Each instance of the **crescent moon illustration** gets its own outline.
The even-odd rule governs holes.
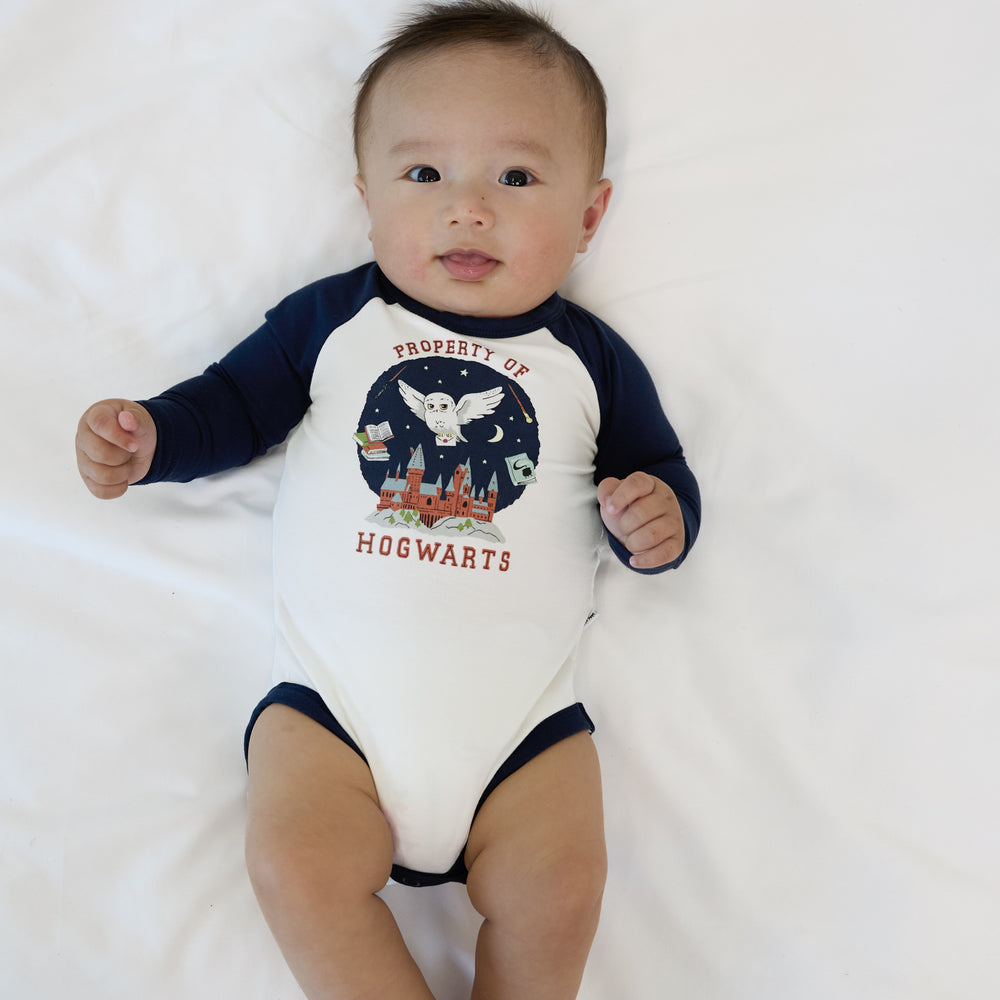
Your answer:
[[[502,428],[497,424],[495,425],[496,431],[496,435],[489,439],[487,443],[495,443],[500,441],[503,437],[504,432]]]

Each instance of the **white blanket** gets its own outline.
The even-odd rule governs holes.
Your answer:
[[[583,1000],[990,1000],[1000,994],[1000,876],[998,776],[998,344],[999,9],[987,0],[932,4],[788,0],[553,2],[555,21],[593,59],[610,92],[611,214],[565,291],[620,330],[648,361],[704,491],[703,535],[681,571],[647,579],[606,561],[600,573],[601,618],[589,634],[578,688],[599,728],[611,863],[603,920],[580,995]],[[243,725],[268,683],[271,648],[269,517],[282,455],[193,484],[138,488],[113,504],[93,500],[76,477],[72,438],[82,409],[102,396],[144,397],[200,370],[259,324],[263,311],[292,289],[368,258],[365,223],[353,185],[348,122],[353,82],[402,5],[399,0],[9,1],[0,5],[0,306],[3,323],[2,659],[6,679],[0,721],[0,998],[91,1000],[270,1000],[301,997],[260,916],[243,870]],[[460,886],[415,890],[392,886],[385,892],[439,1000],[467,998],[477,921]]]

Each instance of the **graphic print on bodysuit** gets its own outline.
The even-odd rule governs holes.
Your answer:
[[[360,472],[379,501],[368,520],[384,527],[402,527],[438,534],[503,542],[505,538],[494,518],[496,514],[517,501],[536,479],[539,450],[538,424],[529,396],[512,379],[482,364],[464,359],[427,357],[400,363],[382,373],[369,392],[354,438],[358,445]]]

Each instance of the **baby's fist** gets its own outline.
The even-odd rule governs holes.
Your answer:
[[[84,413],[79,422],[76,437],[76,452],[78,468],[85,484],[92,494],[101,499],[112,499],[124,494],[129,485],[142,479],[149,471],[156,445],[156,431],[154,422],[146,409],[137,403],[122,399],[109,399],[94,404]]]
[[[602,519],[608,530],[631,554],[630,565],[638,569],[652,569],[674,561],[682,554],[685,541],[685,529],[680,506],[672,489],[661,480],[644,472],[634,472],[623,481],[609,476],[597,486]]]

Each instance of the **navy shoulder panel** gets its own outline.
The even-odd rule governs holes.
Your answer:
[[[373,262],[348,272],[320,279],[289,295],[265,314],[266,322],[264,329],[269,330],[277,345],[307,387],[310,382],[316,359],[330,334],[353,317],[373,298],[386,297],[380,286],[378,269]]]

